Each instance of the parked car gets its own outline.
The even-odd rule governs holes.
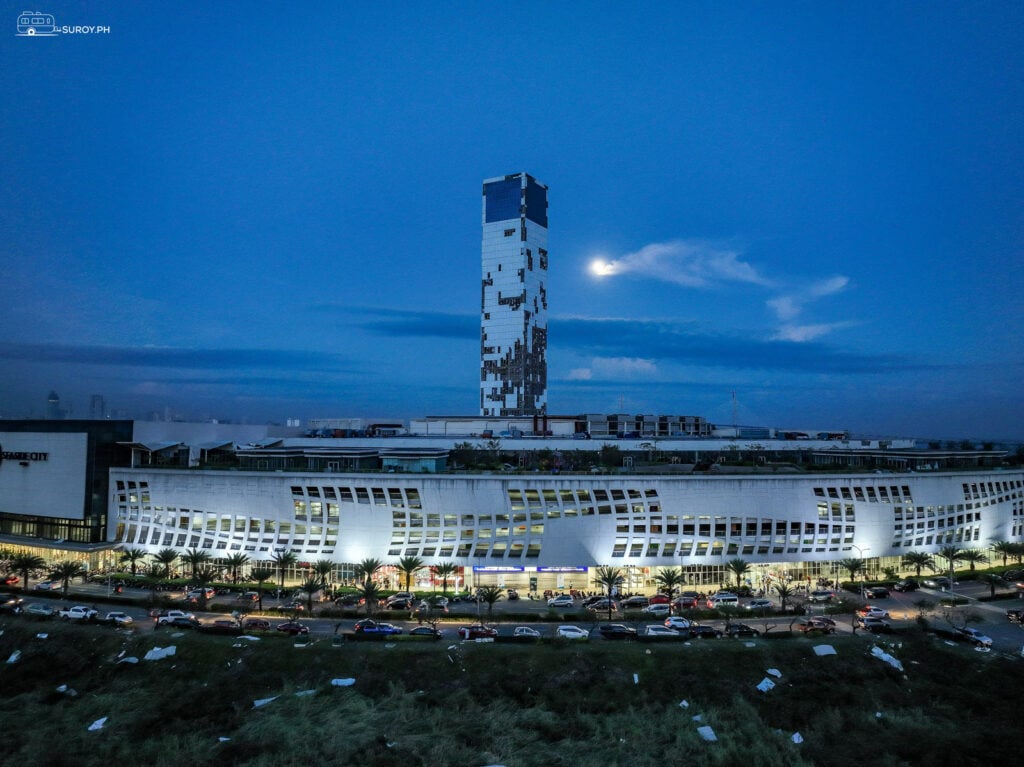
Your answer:
[[[201,625],[199,629],[205,633],[216,634],[237,635],[242,633],[242,627],[237,621],[232,619],[222,618]]]
[[[867,616],[858,618],[858,623],[863,630],[873,633],[889,633],[893,630],[891,624],[881,618],[875,617]]]
[[[672,603],[677,607],[687,609],[694,608],[699,606],[700,598],[699,594],[695,592],[684,592]]]
[[[397,611],[406,611],[414,609],[414,601],[411,599],[397,599],[395,600],[388,600],[386,604],[386,609]]]
[[[269,621],[263,619],[253,618],[249,618],[244,621],[242,625],[243,630],[248,631],[268,631],[271,629],[271,625]]]
[[[917,590],[920,585],[916,580],[910,579],[903,579],[895,583],[892,588],[894,591],[901,592],[908,592]]]
[[[61,590],[61,584],[56,581],[42,581],[33,586],[34,590],[46,591],[55,590]]]
[[[461,627],[458,631],[458,636],[462,639],[467,640],[495,638],[498,634],[497,630],[482,624],[473,624],[473,625]]]
[[[589,637],[589,632],[583,629],[573,625],[564,625],[556,627],[556,637],[573,640],[587,640]]]
[[[56,609],[51,605],[40,603],[29,603],[22,606],[22,613],[27,616],[38,618],[53,618],[56,614]]]
[[[890,597],[890,592],[888,588],[880,586],[874,587],[867,587],[863,590],[862,595],[865,599],[881,599]]]
[[[2,584],[9,586],[19,584],[20,580],[19,576],[11,574],[5,576],[3,575]]]
[[[889,612],[885,609],[869,605],[867,605],[857,610],[857,615],[861,617],[883,618],[889,618]]]
[[[604,598],[602,598],[586,606],[588,609],[597,612],[618,612],[618,607],[615,602]]]
[[[725,634],[730,637],[734,638],[745,637],[755,637],[760,636],[760,631],[746,624],[734,623],[729,623],[726,628]]]
[[[342,607],[357,607],[365,604],[365,599],[357,594],[346,594],[336,600],[336,604]]]
[[[132,617],[125,613],[120,611],[115,611],[113,612],[108,612],[104,618],[104,622],[120,627],[125,627],[133,625],[134,621]]]
[[[98,611],[83,605],[74,606],[72,607],[58,609],[58,616],[66,620],[89,621],[95,619],[98,615]]]
[[[983,634],[977,629],[969,627],[958,628],[954,627],[953,631],[959,638],[973,643],[977,646],[987,647],[991,647],[993,640],[989,637]]]
[[[621,605],[622,609],[641,609],[649,606],[650,602],[649,597],[636,595],[622,600]]]
[[[418,637],[425,637],[433,639],[441,639],[443,636],[443,632],[433,627],[424,625],[411,628],[408,632],[409,636]]]
[[[400,592],[397,592],[386,599],[386,604],[390,606],[391,603],[398,601],[406,601],[410,602],[414,601],[415,597],[411,592],[404,591]]]
[[[728,592],[719,592],[707,598],[707,608],[714,609],[724,607],[739,607],[739,597],[735,594]]]
[[[702,639],[717,639],[722,637],[722,631],[710,626],[696,624],[692,624],[689,629],[689,634],[691,638]]]
[[[243,592],[238,595],[237,599],[244,602],[249,602],[254,603],[259,601],[259,592]]]
[[[745,606],[744,604],[745,609],[753,611],[764,610],[770,610],[775,607],[774,603],[769,599],[754,599],[749,601]]]
[[[938,577],[926,578],[922,583],[927,588],[942,590],[949,590],[951,583],[949,577]]]
[[[1007,618],[1010,622],[1019,624],[1024,623],[1024,608],[1014,608],[1006,611]]]
[[[189,613],[179,610],[160,611],[155,617],[156,626],[166,625],[179,618],[184,618],[195,621],[195,616],[191,613]]]
[[[296,621],[289,621],[278,624],[276,630],[287,634],[291,636],[306,635],[309,633],[309,627],[306,625]]]
[[[670,616],[665,619],[663,626],[671,630],[678,631],[688,631],[693,624],[689,619],[677,616]]]
[[[613,640],[619,639],[623,640],[634,639],[637,637],[637,630],[621,624],[603,624],[599,626],[598,630],[602,638]]]
[[[673,640],[679,640],[683,638],[682,634],[674,629],[663,625],[655,624],[645,626],[643,634],[644,638],[650,639]]]
[[[539,640],[541,636],[539,631],[531,627],[519,626],[514,629],[513,637],[518,640]]]
[[[654,595],[649,598],[649,605],[664,604],[669,604],[670,600],[668,596],[662,593],[659,593]]]
[[[547,607],[573,607],[575,603],[573,597],[569,595],[560,595],[550,598],[547,602]]]
[[[835,633],[835,628],[834,624],[824,622],[814,618],[807,618],[799,620],[795,625],[798,631],[806,634],[817,633],[828,634]]]
[[[807,600],[812,603],[827,603],[832,601],[835,595],[832,591],[826,590],[815,590],[810,593]]]
[[[193,617],[186,615],[178,615],[166,621],[158,622],[155,626],[155,628],[167,627],[168,628],[191,629],[196,629],[201,625],[199,620]]]
[[[655,604],[651,604],[642,611],[645,615],[664,618],[670,615],[671,609],[670,605],[666,603],[657,603]]]

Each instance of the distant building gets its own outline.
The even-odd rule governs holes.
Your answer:
[[[483,181],[480,415],[492,417],[536,416],[547,412],[547,301],[545,284],[548,264],[547,237],[547,187],[524,172]]]
[[[47,399],[46,416],[47,420],[60,420],[65,417],[65,413],[61,408],[59,396],[56,391],[51,391]]]
[[[90,419],[95,420],[101,420],[106,417],[105,406],[105,401],[103,395],[95,394],[90,397]]]

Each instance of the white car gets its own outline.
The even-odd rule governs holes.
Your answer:
[[[34,587],[35,590],[60,590],[61,586],[60,582],[52,581],[44,581],[37,583]]]
[[[677,632],[682,631],[688,631],[692,624],[690,620],[679,616],[669,616],[664,622],[664,627]]]
[[[550,598],[547,603],[548,607],[572,607],[575,603],[573,597],[569,595],[561,595]]]
[[[769,599],[755,599],[750,601],[745,605],[745,609],[750,610],[755,610],[770,609],[774,608],[774,603]]]
[[[644,632],[644,636],[654,638],[661,638],[680,639],[682,634],[674,629],[663,625],[653,624],[645,627]]]
[[[513,635],[515,638],[528,639],[540,639],[540,632],[530,627],[520,626],[514,629]]]
[[[83,620],[87,621],[93,619],[98,615],[98,611],[92,609],[88,607],[79,605],[59,610],[58,615],[65,620]]]
[[[556,630],[556,637],[574,640],[587,640],[589,637],[589,632],[576,626],[568,625],[558,626]]]
[[[670,615],[671,609],[669,604],[652,604],[645,608],[644,608],[642,612],[647,615],[658,617],[666,617]]]
[[[863,618],[866,617],[884,619],[889,618],[890,616],[888,611],[881,608],[868,605],[857,611],[858,616]]]
[[[105,622],[113,624],[117,626],[131,626],[134,622],[132,617],[123,612],[118,611],[116,612],[108,612],[105,618]]]

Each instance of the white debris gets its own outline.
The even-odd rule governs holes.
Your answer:
[[[88,731],[97,731],[102,729],[107,721],[108,717],[103,717],[97,720],[96,720],[88,727]]]
[[[316,691],[315,689],[306,690],[295,692],[294,695],[296,697],[305,697],[314,695]]]
[[[710,726],[705,725],[697,728],[698,734],[706,741],[713,742],[717,741],[717,737]]]
[[[876,719],[881,719],[883,715],[882,712],[876,712],[875,715]]]
[[[253,636],[247,635],[241,635],[237,639],[256,642],[260,641],[260,637]]]
[[[782,674],[780,670],[774,668],[770,668],[766,670],[768,674],[777,678],[781,678]]]
[[[174,656],[176,653],[176,646],[171,645],[165,648],[155,647],[146,653],[143,660],[158,660]]]
[[[42,639],[47,639],[48,637],[48,633],[38,633],[35,638]]]
[[[231,740],[231,738],[222,736],[221,735],[218,739],[219,742],[227,742]]]
[[[699,714],[692,717],[692,721],[697,722],[702,722],[703,720],[703,714]]]
[[[639,677],[637,673],[633,673],[633,680],[635,685],[639,683]]]
[[[185,636],[184,632],[177,632],[172,634],[171,633],[171,638],[178,638],[183,637]]]
[[[15,650],[10,656],[7,661],[8,664],[12,664],[17,662],[21,656],[21,650]]]
[[[336,678],[331,681],[332,686],[339,687],[345,687],[354,685],[356,680],[353,678]]]
[[[756,687],[763,692],[768,692],[776,686],[774,682],[770,678],[765,677]]]
[[[687,700],[682,700],[679,705],[682,708],[688,708],[689,704]]]
[[[396,647],[396,643],[387,643],[383,646],[388,649],[392,649],[392,648]],[[486,641],[493,641],[493,639],[489,639]],[[481,641],[479,638],[477,641]]]
[[[136,664],[140,661],[136,656],[127,656],[116,662],[119,664],[123,663]]]
[[[986,653],[991,651],[991,647],[980,646],[980,645],[973,648],[977,652],[981,652]]]
[[[799,732],[796,732],[792,735],[791,739],[794,744],[801,744],[804,740],[802,736]]]
[[[902,671],[903,667],[900,661],[877,646],[874,646],[871,651],[871,654],[875,657],[887,663],[896,669]]]
[[[943,641],[946,645],[955,647],[956,643],[952,641],[948,640]]]
[[[837,655],[837,653],[834,647],[830,645],[817,645],[813,648],[816,655],[820,656]]]
[[[745,647],[749,648],[753,648],[757,646],[756,643],[747,641],[749,642],[744,642]]]
[[[267,698],[254,700],[253,704],[253,708],[258,708],[264,706],[277,699],[278,696]]]

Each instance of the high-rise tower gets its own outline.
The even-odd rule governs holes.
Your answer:
[[[547,407],[546,386],[547,305],[545,284],[548,263],[547,240],[547,187],[524,172],[483,181],[483,196],[481,347],[481,415],[502,417],[544,415]]]

